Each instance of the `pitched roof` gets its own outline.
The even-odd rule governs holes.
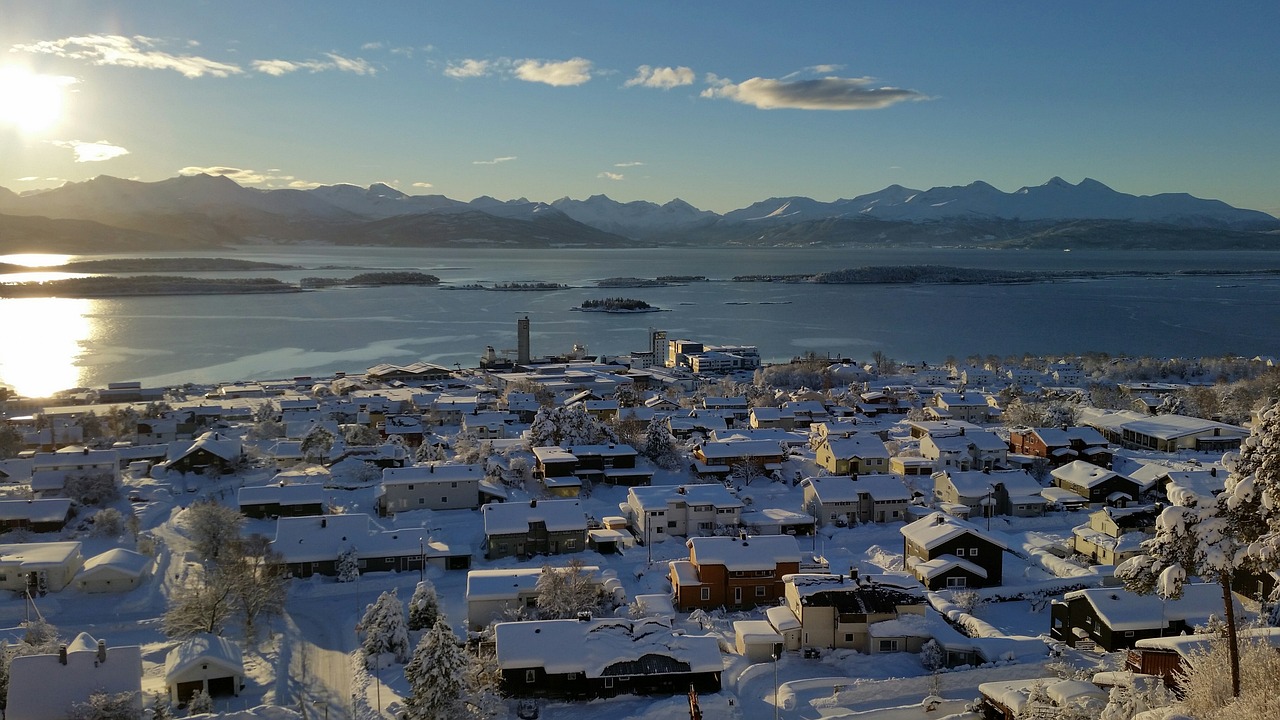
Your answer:
[[[935,512],[900,528],[900,533],[910,541],[926,549],[931,549],[959,536],[967,534],[976,536],[1007,550],[1007,544],[969,522],[939,512]]]
[[[226,638],[209,634],[201,634],[186,640],[175,647],[166,654],[165,665],[165,680],[168,682],[198,662],[214,664],[235,675],[244,675],[244,668],[242,654],[240,648]]]
[[[11,664],[6,716],[28,720],[63,720],[70,716],[73,705],[87,701],[92,693],[99,692],[114,694],[124,692],[136,693],[136,712],[141,712],[141,686],[142,668],[141,649],[137,645],[105,648],[105,661],[99,662],[97,640],[86,633],[81,633],[67,647],[66,663],[61,663],[58,653],[14,657]]]
[[[511,503],[488,504],[481,508],[486,535],[502,535],[524,533],[528,531],[530,522],[544,522],[548,531],[554,532],[578,530],[585,530],[587,526],[586,512],[578,500],[564,499],[556,500],[531,501],[527,503]]]
[[[686,543],[690,550],[692,560],[699,565],[724,565],[729,571],[774,570],[779,563],[799,562],[801,555],[796,538],[790,535],[762,535],[743,538],[720,536],[690,538]]]
[[[1077,460],[1050,471],[1052,476],[1064,482],[1081,487],[1092,488],[1113,478],[1120,477],[1118,473],[1105,469],[1083,460]]]
[[[721,672],[723,664],[718,641],[714,636],[675,635],[666,621],[655,618],[632,620],[610,618],[587,621],[573,620],[554,620],[499,623],[495,626],[495,646],[498,665],[503,670],[541,667],[549,674],[582,673],[587,679],[635,674],[630,665],[648,654],[669,658],[686,667],[689,673]]]

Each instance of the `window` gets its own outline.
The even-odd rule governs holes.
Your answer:
[[[677,526],[677,521],[671,520],[672,521],[668,521],[667,526],[669,528],[676,528]]]
[[[969,553],[970,557],[977,557],[978,555],[978,548],[974,547],[969,549]]]
[[[965,555],[965,549],[963,548],[957,548],[955,552],[956,556],[959,557],[964,557]]]
[[[414,489],[414,485],[413,484],[409,484],[407,487],[407,490],[411,490],[410,491]]]
[[[664,532],[664,528],[660,526],[655,527],[655,531],[657,534],[661,534]]]
[[[1134,635],[1134,631],[1125,631],[1124,636],[1127,637],[1133,637]]]
[[[566,678],[569,681],[573,681],[577,680],[578,673],[574,672],[572,673],[567,673]]]
[[[458,485],[457,482],[451,482],[451,488],[457,488]]]
[[[447,503],[448,501],[448,497],[446,496],[441,496],[441,502],[443,503]]]
[[[898,644],[897,640],[883,639],[879,641],[879,652],[896,652],[898,649]]]
[[[536,670],[530,669],[525,671],[525,683],[534,683],[536,680]]]
[[[755,593],[756,597],[764,597],[766,593],[766,589],[765,586],[755,586]]]
[[[845,642],[852,643],[854,638],[853,634],[851,633],[846,633],[844,638]]]
[[[965,577],[948,577],[946,580],[946,584],[947,588],[963,588],[967,587],[967,581]]]
[[[604,680],[604,688],[613,688],[614,684],[614,678],[610,677],[606,677]]]
[[[702,601],[710,601],[710,587],[702,587],[700,596]]]
[[[425,504],[425,498],[420,498],[422,497],[418,498],[418,503],[421,505]]]
[[[565,539],[565,550],[571,550],[576,549],[576,539]]]

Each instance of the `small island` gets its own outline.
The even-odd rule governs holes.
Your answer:
[[[592,312],[627,313],[660,312],[661,308],[654,307],[641,300],[626,298],[607,298],[601,299],[586,300],[578,307],[570,308],[575,311]]]
[[[397,271],[363,273],[347,279],[335,278],[305,277],[300,282],[300,287],[307,289],[313,289],[338,286],[376,287],[394,285],[408,285],[431,286],[438,285],[441,279],[436,276],[419,272]]]

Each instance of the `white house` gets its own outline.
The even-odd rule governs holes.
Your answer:
[[[56,592],[69,585],[84,563],[80,542],[66,542],[0,544],[0,588],[21,592],[25,590],[33,593]]]
[[[111,592],[127,592],[137,587],[150,577],[153,565],[153,559],[145,555],[122,548],[114,548],[84,561],[83,569],[75,576],[74,584],[82,592],[90,593]]]
[[[459,464],[440,462],[430,462],[406,467],[384,469],[378,500],[379,512],[392,513],[426,509],[434,510],[473,509],[481,504],[480,484],[486,474],[482,464]]]
[[[105,475],[112,478],[113,482],[118,485],[120,481],[119,455],[115,450],[92,450],[85,447],[69,446],[52,453],[36,453],[32,460],[31,488],[36,497],[41,498],[61,495],[66,480],[73,476]]]
[[[66,720],[78,704],[87,703],[91,695],[100,692],[110,694],[133,693],[134,717],[140,717],[142,710],[141,680],[143,672],[140,646],[107,647],[104,641],[95,639],[87,633],[81,633],[70,643],[60,648],[57,653],[14,657],[10,665],[6,717],[27,720]]]
[[[202,691],[211,697],[228,696],[238,696],[246,678],[241,650],[228,639],[210,634],[202,634],[188,639],[169,651],[165,658],[164,677],[170,701],[178,705],[186,704],[197,691]]]
[[[628,488],[627,507],[629,519],[638,536],[646,541],[661,540],[667,536],[712,535],[718,527],[730,528],[740,526],[743,503],[722,484],[691,484],[678,486],[649,486]]]
[[[842,526],[868,522],[887,522],[904,520],[911,495],[898,477],[890,475],[865,475],[855,480],[848,476],[818,476],[806,478],[800,482],[803,492],[803,508],[815,518],[819,526],[834,524]]]

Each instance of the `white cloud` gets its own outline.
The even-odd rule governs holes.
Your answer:
[[[821,64],[806,68],[807,71],[812,73],[826,75],[842,70],[844,66],[837,64]]]
[[[379,42],[370,42],[364,43],[361,47],[361,49],[366,51],[380,49],[383,47],[383,43]]]
[[[624,179],[624,175],[620,173],[617,173],[606,171],[597,174],[597,179],[605,179],[613,181],[620,181]]]
[[[288,183],[288,187],[293,189],[306,190],[312,189],[323,186],[323,183],[299,180],[293,180]]]
[[[76,140],[66,141],[49,141],[53,145],[73,150],[75,157],[75,162],[99,162],[108,160],[130,153],[127,149],[110,143],[106,141],[87,142]]]
[[[529,82],[537,82],[555,86],[577,86],[590,81],[593,66],[591,61],[578,57],[563,61],[547,61],[528,59],[517,61],[513,72],[517,78]]]
[[[94,34],[26,44],[13,45],[9,51],[45,54],[89,62],[95,65],[150,69],[173,70],[189,78],[196,78],[208,75],[216,77],[225,77],[244,73],[239,66],[192,55],[177,55],[154,49],[161,41],[143,36],[127,36]]]
[[[15,182],[30,182],[35,181],[41,179],[36,176],[23,176],[25,177],[16,178]]]
[[[644,162],[636,161],[625,162],[615,163],[613,167],[624,168],[642,166],[646,164]]]
[[[420,188],[430,188],[434,187],[432,183],[426,182],[414,182],[411,187]]]
[[[457,79],[464,79],[482,77],[492,74],[496,68],[496,62],[489,60],[465,59],[458,62],[450,63],[444,71],[444,75]]]
[[[361,75],[376,75],[376,69],[368,62],[359,58],[353,59],[344,57],[333,53],[326,53],[328,60],[291,61],[279,59],[252,61],[252,67],[258,72],[273,76],[280,76],[299,71],[307,71],[314,73],[333,70]]]
[[[925,95],[913,90],[889,87],[873,87],[874,79],[866,77],[858,78],[825,77],[820,79],[791,81],[756,77],[737,84],[709,73],[705,81],[711,86],[701,92],[703,98],[726,99],[763,109],[846,110],[880,109],[900,102],[928,99]]]
[[[624,87],[640,86],[652,88],[667,89],[694,84],[695,72],[689,67],[652,67],[648,65],[642,65],[637,68],[636,75],[624,83]]]
[[[501,157],[498,157],[491,160],[473,161],[472,165],[494,165],[516,160],[518,156],[505,156]]]

